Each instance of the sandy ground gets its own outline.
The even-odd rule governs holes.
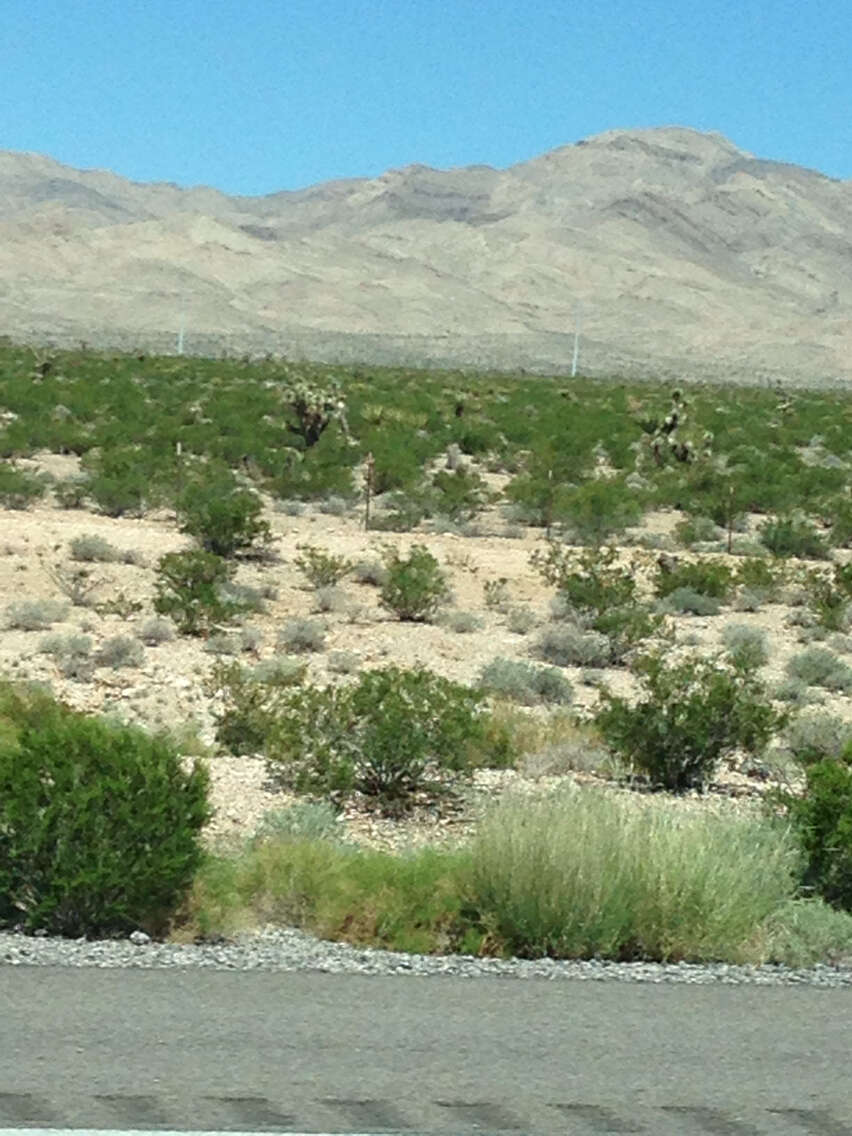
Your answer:
[[[274,590],[265,612],[248,620],[262,637],[249,662],[276,654],[276,635],[289,619],[309,617],[321,620],[328,630],[323,651],[305,656],[312,681],[345,681],[328,666],[336,651],[353,652],[362,668],[394,662],[403,665],[422,664],[451,679],[472,684],[484,665],[497,657],[529,660],[538,629],[548,620],[553,591],[529,564],[530,553],[544,541],[540,530],[508,530],[496,509],[481,519],[482,535],[366,533],[361,516],[336,517],[309,507],[300,517],[267,510],[274,535],[274,559],[240,563],[237,581]],[[99,584],[91,596],[97,603],[121,595],[141,603],[142,610],[127,617],[100,614],[91,606],[70,606],[65,620],[52,626],[51,633],[86,632],[98,644],[114,635],[132,635],[153,615],[154,567],[162,554],[190,546],[169,513],[138,519],[113,519],[82,510],[63,510],[48,500],[26,511],[0,511],[0,595],[3,611],[25,599],[63,599],[55,573],[73,566],[68,543],[77,536],[95,533],[139,562],[88,565]],[[193,725],[203,742],[214,745],[213,707],[203,691],[203,679],[216,661],[200,640],[183,637],[146,649],[141,666],[116,670],[99,666],[90,682],[64,678],[51,655],[39,651],[45,632],[13,630],[0,614],[0,674],[49,682],[54,692],[77,709],[115,714],[150,727]],[[402,624],[379,606],[377,589],[348,579],[341,584],[346,610],[317,615],[314,596],[293,561],[304,542],[356,560],[378,560],[387,544],[403,550],[423,542],[445,568],[453,595],[452,609],[475,613],[481,622],[477,630],[460,634],[441,624]],[[269,785],[262,759],[213,755],[209,758],[215,815],[207,834],[212,841],[249,835],[265,811],[285,805],[290,798]],[[787,657],[802,648],[797,629],[788,626],[790,607],[768,603],[756,614],[724,610],[718,617],[675,617],[677,644],[712,651],[729,621],[761,628],[769,635],[771,658],[762,675],[771,682],[782,678]],[[352,814],[349,822],[355,835],[380,847],[398,846],[401,841],[467,830],[469,817],[420,817],[414,827]],[[530,609],[537,623],[526,636],[509,631],[505,612],[486,607],[484,584],[504,578],[510,605]],[[577,668],[565,668],[575,688],[575,708],[591,708],[599,695]],[[74,471],[76,459],[45,455],[26,464],[64,478]],[[477,780],[487,795],[518,779],[516,774],[483,773]],[[658,533],[670,532],[681,517],[672,512],[647,517],[645,530]],[[826,694],[824,709],[852,719],[850,698]],[[622,668],[602,672],[612,689],[630,690],[631,678]],[[624,554],[637,557],[650,573],[657,553],[630,547]],[[748,779],[731,774],[732,781],[747,786]]]

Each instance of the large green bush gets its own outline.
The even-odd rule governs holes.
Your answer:
[[[472,745],[482,737],[481,694],[423,669],[387,668],[362,671],[353,685],[317,687],[309,684],[281,692],[274,725],[267,729],[265,750],[271,772],[281,783],[300,792],[338,802],[354,790],[376,800],[388,811],[404,809],[421,790],[439,791],[441,773],[469,773]]]
[[[207,482],[196,482],[186,488],[178,500],[177,509],[182,531],[197,539],[204,550],[221,557],[230,557],[269,542],[271,538],[270,526],[262,517],[263,505],[258,495],[250,490],[241,488],[232,477],[216,477]]]
[[[771,803],[781,806],[792,823],[804,857],[803,887],[837,908],[852,912],[852,744],[848,744],[839,758],[826,757],[804,763],[805,787],[801,795],[782,790],[770,796]]]
[[[607,744],[629,765],[648,776],[654,784],[675,792],[703,787],[712,778],[722,758],[741,748],[752,753],[760,753],[787,718],[774,710],[765,689],[752,670],[726,665],[719,659],[707,659],[697,656],[669,665],[660,653],[652,653],[636,661],[633,668],[642,686],[642,696],[636,704],[602,689],[602,704],[594,719]]]
[[[448,599],[450,594],[444,575],[437,560],[424,545],[414,544],[405,558],[396,550],[389,550],[385,558],[387,577],[381,589],[381,604],[403,621],[424,622],[432,619],[440,604]]]
[[[224,590],[233,577],[233,565],[213,553],[200,550],[166,553],[157,564],[154,607],[157,613],[171,617],[182,634],[203,635],[221,624],[233,621],[240,606],[225,595]]]
[[[0,688],[0,924],[70,936],[121,935],[138,928],[159,935],[176,912],[203,858],[199,835],[211,814],[207,799],[208,773],[197,761],[189,774],[183,770],[177,750],[163,738],[151,737],[139,729],[115,725],[70,710],[41,693],[16,690],[4,683]]]

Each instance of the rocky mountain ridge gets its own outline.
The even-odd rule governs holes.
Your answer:
[[[416,164],[369,179],[346,179],[260,197],[230,197],[212,188],[134,183],[107,171],[79,171],[35,154],[0,153],[0,331],[19,338],[173,349],[182,323],[188,350],[271,350],[311,357],[563,369],[570,364],[575,320],[582,320],[581,368],[588,372],[664,372],[845,381],[852,375],[852,183],[745,153],[720,135],[675,127],[600,134],[503,170],[473,166],[443,171]]]

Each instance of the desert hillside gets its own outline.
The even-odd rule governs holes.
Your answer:
[[[183,321],[187,351],[273,351],[332,360],[413,361],[497,367],[564,368],[570,366],[577,305],[582,305],[582,371],[835,381],[852,378],[852,186],[813,171],[754,157],[717,134],[666,128],[601,134],[503,170],[474,166],[443,171],[415,164],[372,179],[343,180],[261,197],[229,197],[213,189],[134,183],[105,171],[79,171],[34,154],[0,153],[0,331],[16,338],[173,350]]]

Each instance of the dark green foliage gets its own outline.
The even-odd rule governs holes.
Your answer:
[[[0,504],[3,508],[19,510],[25,509],[36,500],[42,497],[46,487],[44,479],[28,472],[18,469],[6,462],[0,462]]]
[[[453,471],[441,470],[434,475],[432,482],[435,512],[456,520],[472,519],[483,507],[487,498],[485,482],[478,474],[459,468]]]
[[[156,469],[152,456],[140,447],[128,446],[118,446],[112,449],[106,449],[84,459],[84,467],[90,472],[85,486],[86,493],[104,514],[114,517],[126,515],[139,516],[148,508],[163,501],[167,495],[162,484],[165,471]]]
[[[268,523],[262,519],[263,504],[255,492],[240,487],[231,474],[212,477],[209,481],[196,482],[187,487],[177,501],[177,511],[182,531],[195,538],[204,550],[221,557],[231,557],[270,541],[271,531]]]
[[[346,558],[307,544],[299,544],[297,548],[298,554],[295,558],[294,563],[312,587],[317,588],[336,585],[354,569],[352,563]]]
[[[790,516],[784,516],[764,522],[759,531],[760,540],[775,557],[795,557],[803,559],[826,559],[829,553],[827,544],[810,522]]]
[[[402,621],[425,622],[432,618],[440,605],[450,597],[444,574],[437,560],[424,545],[416,544],[411,547],[408,557],[402,557],[397,550],[389,550],[385,559],[387,578],[382,586],[380,595],[382,605],[392,612]]]
[[[216,695],[223,705],[216,718],[216,738],[231,754],[242,755],[262,752],[280,713],[281,692],[303,683],[307,666],[285,666],[269,669],[259,677],[237,663],[216,663],[205,685],[208,694]]]
[[[831,631],[844,630],[849,619],[850,605],[852,601],[852,563],[842,565],[834,564],[828,574],[815,570],[809,575],[806,585],[810,608],[816,615],[821,626]]]
[[[233,566],[227,561],[210,552],[198,550],[165,554],[158,563],[154,607],[157,613],[171,617],[181,633],[192,635],[206,634],[221,624],[231,622],[240,610],[234,601],[223,596],[223,589],[233,576]]]
[[[839,757],[807,762],[804,769],[806,782],[802,795],[776,790],[769,802],[781,808],[792,823],[802,851],[804,862],[802,886],[835,907],[847,911],[852,911],[852,744]]]
[[[636,494],[627,487],[622,479],[590,478],[575,488],[567,489],[560,494],[554,513],[555,519],[564,524],[574,539],[582,543],[599,546],[627,527],[638,523],[642,514],[642,508]]]
[[[353,790],[377,800],[388,812],[404,809],[421,790],[439,791],[438,773],[469,773],[472,747],[481,737],[483,727],[480,710],[482,694],[421,669],[390,668],[363,671],[352,686],[306,687],[283,691],[277,707],[275,726],[267,733],[266,752],[271,773],[283,784],[299,792],[340,802]]]
[[[692,563],[682,562],[666,569],[659,565],[655,581],[655,592],[660,597],[666,597],[671,593],[683,588],[691,589],[701,595],[723,600],[729,596],[733,585],[733,574],[731,568],[722,561],[710,559],[702,559]]]
[[[659,652],[637,660],[633,668],[642,686],[642,697],[635,705],[602,689],[602,705],[594,721],[608,745],[629,765],[648,776],[653,784],[675,792],[704,787],[714,774],[721,759],[740,747],[755,754],[761,752],[786,719],[774,710],[764,688],[753,673],[723,665],[721,661],[698,656],[670,665]]]
[[[191,773],[184,772],[176,749],[163,738],[151,737],[137,728],[118,726],[74,712],[42,695],[15,691],[5,683],[0,689],[0,924],[73,937],[119,935],[141,928],[152,934],[162,933],[175,913],[204,857],[198,836],[211,814],[207,799],[208,773],[197,761]]]
[[[734,569],[734,581],[737,586],[747,589],[758,590],[765,595],[767,599],[776,597],[787,578],[787,571],[786,566],[768,558],[755,556],[741,558]]]

